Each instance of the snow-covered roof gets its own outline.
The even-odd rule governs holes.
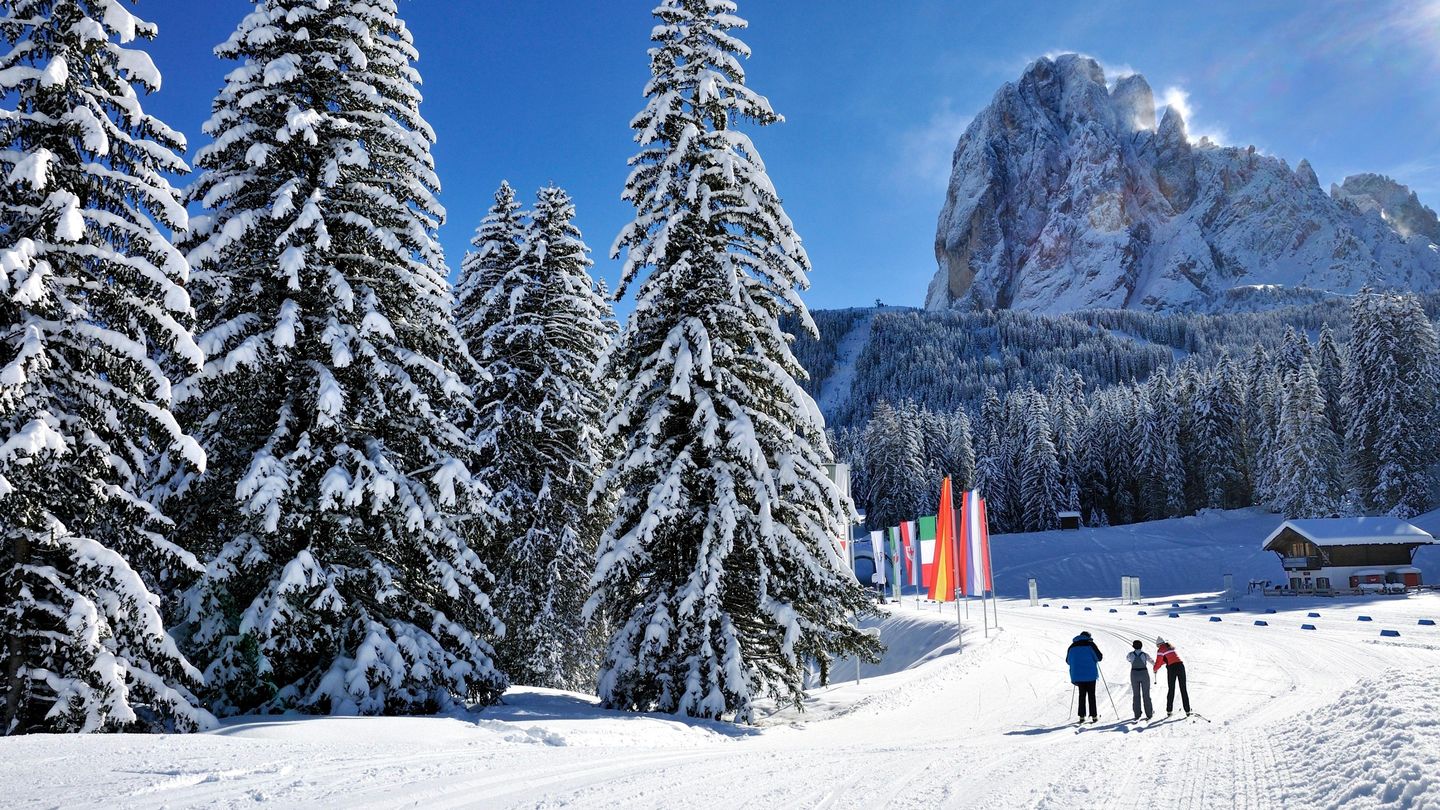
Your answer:
[[[1404,544],[1432,544],[1436,542],[1431,534],[1403,520],[1386,517],[1358,517],[1352,518],[1307,519],[1287,520],[1266,538],[1263,547],[1270,551],[1270,545],[1288,529],[1297,533],[1317,546]]]

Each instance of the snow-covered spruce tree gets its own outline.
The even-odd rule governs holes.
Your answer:
[[[1061,477],[1055,446],[1051,438],[1050,421],[1044,398],[1039,393],[1031,391],[1028,396],[1029,401],[1024,452],[1020,459],[1022,526],[1025,531],[1043,531],[1058,527],[1057,513],[1067,500]]]
[[[442,215],[431,154],[432,132],[420,116],[412,40],[392,1],[259,0],[217,55],[241,62],[227,77],[205,129],[215,142],[200,152],[192,200],[209,210],[187,236],[208,363],[183,389],[186,414],[212,459],[208,476],[178,486],[186,534],[203,539],[211,562],[191,601],[190,643],[205,668],[215,708],[226,713],[290,709],[337,714],[430,712],[464,702],[493,702],[507,684],[492,662],[491,638],[502,631],[487,597],[493,579],[466,536],[484,507],[482,489],[471,479],[473,445],[453,421],[470,397],[459,371],[470,361],[458,334],[436,230]]]
[[[860,633],[852,620],[873,609],[839,553],[852,508],[824,471],[830,456],[817,407],[795,380],[803,374],[777,321],[786,312],[816,332],[798,293],[807,283],[808,260],[751,141],[736,126],[747,120],[763,126],[780,120],[765,99],[746,87],[740,60],[749,50],[732,32],[745,25],[730,0],[663,0],[655,13],[647,107],[632,122],[639,148],[624,195],[638,212],[616,241],[614,256],[624,255],[620,293],[638,281],[635,309],[608,360],[607,373],[620,384],[606,430],[624,444],[600,485],[620,491],[615,518],[602,537],[589,609],[604,612],[616,627],[602,667],[598,691],[606,705],[707,717],[751,718],[754,699],[764,694],[799,703],[807,661],[835,655],[876,656],[880,643]]]
[[[1317,380],[1321,393],[1325,400],[1327,418],[1333,434],[1339,439],[1343,439],[1345,428],[1345,415],[1343,409],[1344,383],[1344,365],[1339,348],[1328,325],[1324,325],[1320,330],[1315,359]]]
[[[1185,470],[1180,447],[1181,413],[1174,399],[1174,392],[1162,370],[1161,379],[1162,383],[1157,389],[1151,403],[1155,410],[1160,429],[1158,440],[1165,446],[1163,471],[1158,482],[1163,492],[1165,517],[1176,517],[1185,514]]]
[[[494,202],[470,242],[475,249],[465,255],[455,287],[455,316],[460,334],[474,356],[484,336],[504,311],[493,297],[502,290],[501,279],[517,265],[524,241],[527,224],[513,188],[504,180],[494,195]],[[471,385],[478,385],[483,375],[472,373]]]
[[[1273,463],[1274,441],[1278,428],[1281,399],[1277,384],[1276,373],[1264,348],[1257,342],[1246,364],[1246,391],[1245,400],[1247,455],[1252,461],[1253,477],[1253,499],[1257,502],[1268,502],[1277,470]]]
[[[1195,401],[1194,437],[1203,496],[1204,507],[1231,509],[1249,505],[1251,501],[1248,471],[1244,463],[1245,422],[1243,413],[1244,403],[1234,366],[1223,354],[1217,366],[1206,374]]]
[[[886,528],[934,511],[938,500],[932,504],[928,498],[932,474],[924,455],[924,443],[917,425],[902,418],[902,412],[883,400],[876,407],[863,435],[864,463],[866,474],[866,520],[871,529]]]
[[[160,228],[184,228],[187,215],[163,172],[184,172],[182,136],[143,112],[135,89],[157,90],[161,80],[147,54],[128,44],[155,36],[155,27],[132,16],[118,0],[13,0],[0,5],[0,32],[8,49],[0,60],[0,174],[6,181],[0,196],[0,668],[0,733],[196,729],[214,722],[189,691],[200,679],[166,632],[159,593],[199,571],[195,558],[165,538],[172,527],[144,496],[151,459],[163,453],[175,463],[203,470],[204,454],[172,416],[170,372],[197,367],[203,358],[190,333],[193,315],[185,288],[189,267]]]
[[[486,385],[490,378],[477,360],[485,335],[495,324],[504,310],[492,297],[504,291],[500,281],[516,267],[526,236],[527,218],[508,181],[503,181],[494,194],[494,202],[471,239],[472,250],[464,256],[455,286],[455,320],[458,332],[471,360],[460,367],[461,379],[471,386],[476,407],[463,407],[455,415],[455,420],[478,451],[475,466],[478,480],[483,481],[481,473],[494,462],[495,438],[479,407],[487,400]],[[489,567],[504,560],[506,542],[499,538],[493,516],[480,518],[468,534],[474,549]]]
[[[1003,493],[1008,489],[1003,479],[1007,476],[998,449],[1002,442],[991,428],[983,444],[996,450],[986,453],[977,458],[975,487],[986,500],[987,517],[991,525],[1003,530],[1006,526],[996,515],[1003,516],[1009,512],[1009,505],[1003,502]]]
[[[1286,376],[1283,382],[1279,422],[1271,456],[1266,461],[1276,472],[1267,497],[1270,508],[1289,518],[1320,518],[1336,516],[1339,506],[1339,446],[1330,426],[1314,370],[1308,361],[1302,361],[1295,371]]]
[[[1078,511],[1080,507],[1078,501],[1079,483],[1077,475],[1079,421],[1084,401],[1084,380],[1078,373],[1061,370],[1056,375],[1046,393],[1053,430],[1054,440],[1062,484],[1067,496],[1059,508],[1068,511]]]
[[[1138,504],[1141,517],[1147,520],[1157,520],[1167,516],[1163,480],[1166,457],[1166,450],[1162,437],[1161,418],[1151,399],[1157,387],[1158,378],[1151,378],[1146,387],[1150,394],[1140,402],[1137,412],[1137,440],[1135,461],[1140,487],[1140,498]]]
[[[471,294],[485,302],[461,329],[480,321],[491,324],[481,335],[464,332],[472,354],[488,374],[479,403],[479,423],[485,444],[483,478],[498,512],[497,545],[505,564],[496,571],[495,608],[507,631],[497,646],[498,661],[514,683],[580,691],[593,687],[601,639],[590,638],[582,615],[599,536],[609,519],[602,509],[591,510],[586,503],[602,464],[601,422],[613,386],[597,384],[597,366],[614,333],[613,314],[586,269],[593,263],[573,221],[575,207],[563,189],[541,189],[521,248],[510,267],[492,275],[490,285]],[[478,241],[482,252],[498,257],[509,245],[504,233],[483,234],[487,226],[500,226],[508,209],[504,187]],[[466,265],[485,273],[485,258]]]
[[[1414,295],[1375,294],[1365,289],[1352,304],[1352,331],[1346,375],[1344,409],[1348,419],[1346,442],[1351,480],[1365,511],[1408,517],[1428,509],[1435,440],[1437,344],[1433,327]]]
[[[956,410],[949,414],[939,415],[939,423],[943,430],[943,439],[938,448],[941,477],[951,477],[953,486],[963,490],[972,488],[975,478],[975,455],[972,443],[970,418],[963,410]]]

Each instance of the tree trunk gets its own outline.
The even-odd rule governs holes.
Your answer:
[[[0,735],[9,735],[23,731],[20,720],[21,701],[25,684],[24,671],[24,644],[25,634],[22,622],[17,620],[9,630],[10,655],[6,667],[5,725]],[[9,596],[12,609],[18,609],[21,598],[23,572],[30,562],[30,539],[23,529],[15,534],[15,558],[12,574],[14,578],[12,592]]]

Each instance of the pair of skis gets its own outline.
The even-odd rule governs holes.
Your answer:
[[[1192,712],[1176,717],[1168,714],[1164,717],[1154,721],[1147,719],[1142,724],[1139,720],[1131,721],[1137,724],[1137,730],[1141,730],[1158,725],[1191,720],[1199,720],[1211,725],[1212,721],[1196,712]]]
[[[1138,719],[1111,724],[1107,724],[1104,728],[1111,728],[1123,725],[1133,726],[1138,732],[1159,725],[1190,720],[1197,720],[1210,724],[1212,721],[1196,712],[1192,712],[1178,717],[1168,715],[1158,720],[1152,720],[1147,718],[1142,721]],[[1090,720],[1081,720],[1074,724],[1075,733],[1079,733],[1089,728],[1098,727],[1098,718]]]

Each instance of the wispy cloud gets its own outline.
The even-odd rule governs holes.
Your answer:
[[[1225,145],[1230,144],[1228,132],[1222,127],[1207,121],[1203,123],[1195,118],[1196,106],[1192,103],[1189,92],[1177,85],[1170,85],[1161,93],[1157,113],[1157,120],[1163,116],[1164,108],[1169,107],[1179,113],[1185,122],[1188,138],[1195,143],[1204,137],[1218,144]]]
[[[898,161],[894,171],[900,181],[909,184],[919,181],[927,189],[943,189],[948,183],[951,170],[951,161],[956,144],[973,117],[970,113],[958,113],[949,99],[943,99],[939,106],[927,121],[918,126],[900,133],[897,153]]]

